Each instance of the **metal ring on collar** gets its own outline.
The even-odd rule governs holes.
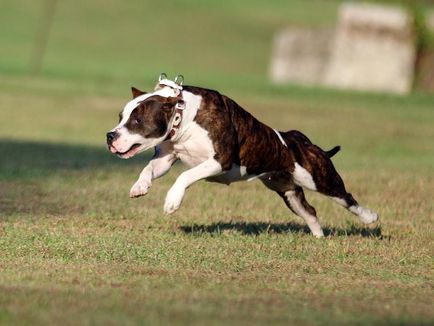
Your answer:
[[[177,85],[182,86],[184,81],[184,79],[183,75],[179,74],[175,77],[174,81]]]
[[[171,126],[176,128],[179,127],[180,122],[181,124],[182,117],[180,113],[176,113],[174,119],[173,126]]]
[[[167,79],[167,74],[163,72],[160,74],[158,81],[159,79],[159,82],[165,79]]]

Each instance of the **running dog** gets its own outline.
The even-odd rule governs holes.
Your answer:
[[[128,158],[154,147],[155,154],[130,190],[130,198],[146,195],[153,181],[167,173],[176,160],[180,160],[190,168],[182,173],[167,193],[163,211],[168,214],[174,213],[180,206],[187,188],[194,183],[203,179],[214,182],[229,184],[236,181],[258,179],[267,187],[277,193],[294,213],[304,219],[315,237],[323,237],[323,231],[318,221],[316,211],[306,200],[303,188],[324,194],[359,217],[362,223],[368,224],[377,221],[378,214],[361,206],[346,189],[330,158],[340,150],[339,145],[326,152],[314,144],[303,134],[295,130],[280,132],[262,123],[242,108],[232,99],[214,90],[182,85],[182,78],[178,76],[175,81],[169,80],[164,73],[160,78],[154,91],[148,94],[132,87],[133,99],[123,108],[118,125],[107,133],[107,143],[110,151],[122,158]]]

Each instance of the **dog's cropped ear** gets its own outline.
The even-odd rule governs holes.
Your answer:
[[[139,96],[146,94],[146,92],[144,92],[134,87],[131,87],[132,95],[133,95],[133,99]]]
[[[172,111],[176,104],[180,101],[183,101],[176,97],[166,97],[162,107],[163,110],[168,111]]]

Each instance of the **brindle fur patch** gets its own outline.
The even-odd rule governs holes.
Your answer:
[[[278,183],[285,190],[295,187],[291,175],[294,171],[296,162],[311,174],[318,191],[329,196],[344,198],[349,205],[357,203],[351,195],[347,193],[343,182],[330,159],[340,148],[336,147],[327,152],[312,143],[307,136],[296,130],[280,132],[288,147],[283,145],[272,128],[262,123],[241,107],[234,101],[216,91],[197,87],[185,86],[184,90],[202,96],[201,106],[196,115],[195,121],[208,132],[215,150],[215,158],[222,166],[224,170],[229,170],[235,164],[246,167],[248,175],[259,175],[263,173],[272,173],[274,178],[279,177]]]

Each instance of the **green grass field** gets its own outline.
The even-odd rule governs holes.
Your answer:
[[[42,75],[28,74],[29,57],[40,11],[38,2],[6,0],[0,6],[0,324],[289,324],[318,325],[341,324],[434,324],[434,239],[433,235],[434,143],[434,95],[419,93],[404,97],[269,85],[266,75],[272,35],[276,28],[290,24],[332,25],[339,2],[318,0],[207,2],[183,1],[165,2],[147,1],[59,1]],[[266,123],[281,130],[300,129],[325,150],[339,143],[343,149],[333,160],[348,188],[361,203],[381,213],[381,223],[366,228],[356,218],[324,197],[309,192],[308,199],[316,207],[327,237],[319,240],[310,235],[303,221],[291,213],[279,198],[256,181],[225,186],[201,182],[190,187],[180,211],[168,217],[162,211],[165,194],[184,167],[178,163],[166,177],[156,181],[147,197],[129,200],[128,191],[152,153],[125,161],[112,156],[105,148],[105,134],[117,121],[117,113],[130,98],[129,87],[133,85],[149,90],[160,71],[184,74],[188,83],[220,89]],[[193,39],[178,36],[177,30],[195,35]]]

